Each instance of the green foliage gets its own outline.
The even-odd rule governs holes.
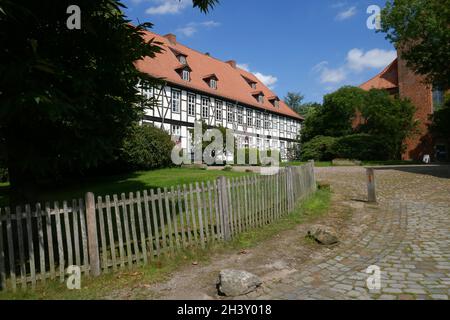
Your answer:
[[[329,94],[324,97],[324,102],[322,106],[316,108],[309,112],[305,120],[302,132],[302,142],[304,143],[309,141],[315,137],[320,135],[324,136],[337,137],[347,135],[352,133],[352,121],[355,116],[355,110],[359,110],[364,103],[364,97],[365,91],[359,88],[353,87],[344,87],[333,93]]]
[[[9,180],[9,178],[8,169],[3,167],[0,167],[0,181],[1,183],[8,182]]]
[[[432,123],[430,127],[431,131],[436,138],[446,139],[446,140],[450,141],[450,94],[447,94],[446,97],[445,102],[442,108],[434,112],[432,119]]]
[[[331,150],[333,146],[338,139],[334,137],[322,136],[317,136],[313,138],[313,139],[302,145],[301,153],[301,157],[303,161],[313,160],[320,161],[329,161],[334,159],[334,155]]]
[[[120,156],[120,162],[124,163],[129,170],[146,170],[157,169],[172,166],[171,156],[171,152],[175,144],[171,139],[170,135],[163,130],[150,125],[144,125],[142,126],[135,126],[130,129],[124,141]]]
[[[145,57],[153,57],[162,50],[157,42],[144,40],[143,33],[152,24],[146,23],[134,27],[121,10],[124,6],[119,0],[44,0],[40,1],[30,0],[16,1],[2,0],[0,4],[0,89],[0,137],[4,138],[11,185],[14,192],[21,200],[32,201],[32,194],[38,182],[44,180],[58,180],[69,174],[79,174],[114,159],[114,155],[120,147],[128,128],[140,119],[143,109],[151,104],[137,89],[138,82],[147,86],[158,83],[135,69],[135,62]],[[81,7],[81,30],[68,30],[66,23],[68,18],[67,9],[72,3]],[[214,0],[194,0],[192,4],[205,12],[218,2]]]
[[[450,2],[447,0],[389,0],[382,12],[381,17],[382,32],[386,33],[386,38],[392,42],[396,47],[402,49],[402,56],[407,62],[408,66],[417,73],[426,76],[429,83],[435,84],[436,83],[446,88],[450,88]]]
[[[288,92],[284,100],[287,105],[292,109],[299,114],[303,116],[306,116],[309,112],[315,108],[320,107],[320,104],[316,103],[303,103],[304,97],[301,93],[297,92]]]
[[[363,160],[369,161],[376,160],[387,160],[389,156],[386,151],[384,138],[367,134],[355,134],[342,137],[336,140],[330,149],[330,153],[334,155],[334,158]]]
[[[414,120],[415,108],[408,100],[391,97],[386,91],[382,90],[373,89],[365,94],[365,102],[363,107],[359,109],[364,120],[363,124],[356,128],[356,132],[368,134],[380,140],[384,141],[385,149],[386,159],[384,157],[376,160],[384,160],[399,158],[404,150],[404,140],[414,134],[418,123]],[[372,159],[357,158],[361,160],[370,160]]]

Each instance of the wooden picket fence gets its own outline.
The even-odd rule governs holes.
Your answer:
[[[95,276],[122,268],[148,264],[163,255],[168,255],[197,246],[204,248],[211,243],[230,240],[240,233],[269,224],[292,211],[298,202],[316,191],[316,185],[313,162],[303,166],[281,169],[278,174],[270,176],[250,176],[228,179],[222,177],[213,182],[191,184],[176,187],[125,194],[94,198],[93,193],[88,193],[85,198],[66,202],[41,205],[17,207],[14,213],[8,208],[0,209],[0,290],[11,290],[34,288],[38,282],[56,279],[64,281],[66,268],[73,265],[79,266],[84,274]]]

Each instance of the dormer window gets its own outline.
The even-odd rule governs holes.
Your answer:
[[[250,79],[243,75],[241,75],[243,78],[248,84],[252,89],[256,89],[257,87],[257,82],[251,79]]]
[[[280,106],[280,99],[278,97],[274,96],[275,97],[270,97],[269,100],[273,105],[275,108],[279,108]]]
[[[214,79],[210,79],[210,88],[215,89],[217,89],[217,81]]]
[[[253,92],[252,94],[259,103],[262,104],[264,103],[264,93],[261,91],[256,91],[258,92]]]
[[[178,58],[179,62],[184,65],[188,64],[187,63],[187,61],[186,56],[182,55],[179,55]]]
[[[258,102],[262,104],[264,103],[264,95],[260,94],[258,97]]]
[[[218,78],[215,74],[211,74],[204,77],[203,80],[207,83],[210,88],[216,90],[218,87]]]
[[[189,82],[190,80],[190,71],[187,69],[183,69],[182,72],[182,79],[185,81]]]

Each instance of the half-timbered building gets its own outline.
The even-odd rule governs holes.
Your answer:
[[[212,127],[222,127],[234,130],[237,143],[240,148],[267,148],[280,150],[282,157],[286,158],[287,150],[296,142],[301,129],[303,118],[291,109],[273,92],[253,74],[238,67],[235,61],[223,62],[206,53],[202,53],[178,43],[176,37],[171,34],[162,36],[149,32],[146,35],[147,40],[154,39],[162,44],[164,51],[153,58],[147,58],[137,63],[137,68],[155,78],[162,79],[164,84],[155,88],[143,88],[143,93],[149,97],[154,97],[158,102],[156,106],[148,110],[143,121],[161,127],[171,134],[180,146],[189,153],[192,152],[192,129],[196,121],[203,121]]]

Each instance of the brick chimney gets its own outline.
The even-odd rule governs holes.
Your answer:
[[[169,40],[169,41],[172,45],[176,45],[177,44],[177,40],[176,35],[170,33],[170,34],[165,35],[164,37]]]
[[[230,60],[226,62],[228,64],[235,69],[236,69],[237,65],[236,61],[234,60]]]

